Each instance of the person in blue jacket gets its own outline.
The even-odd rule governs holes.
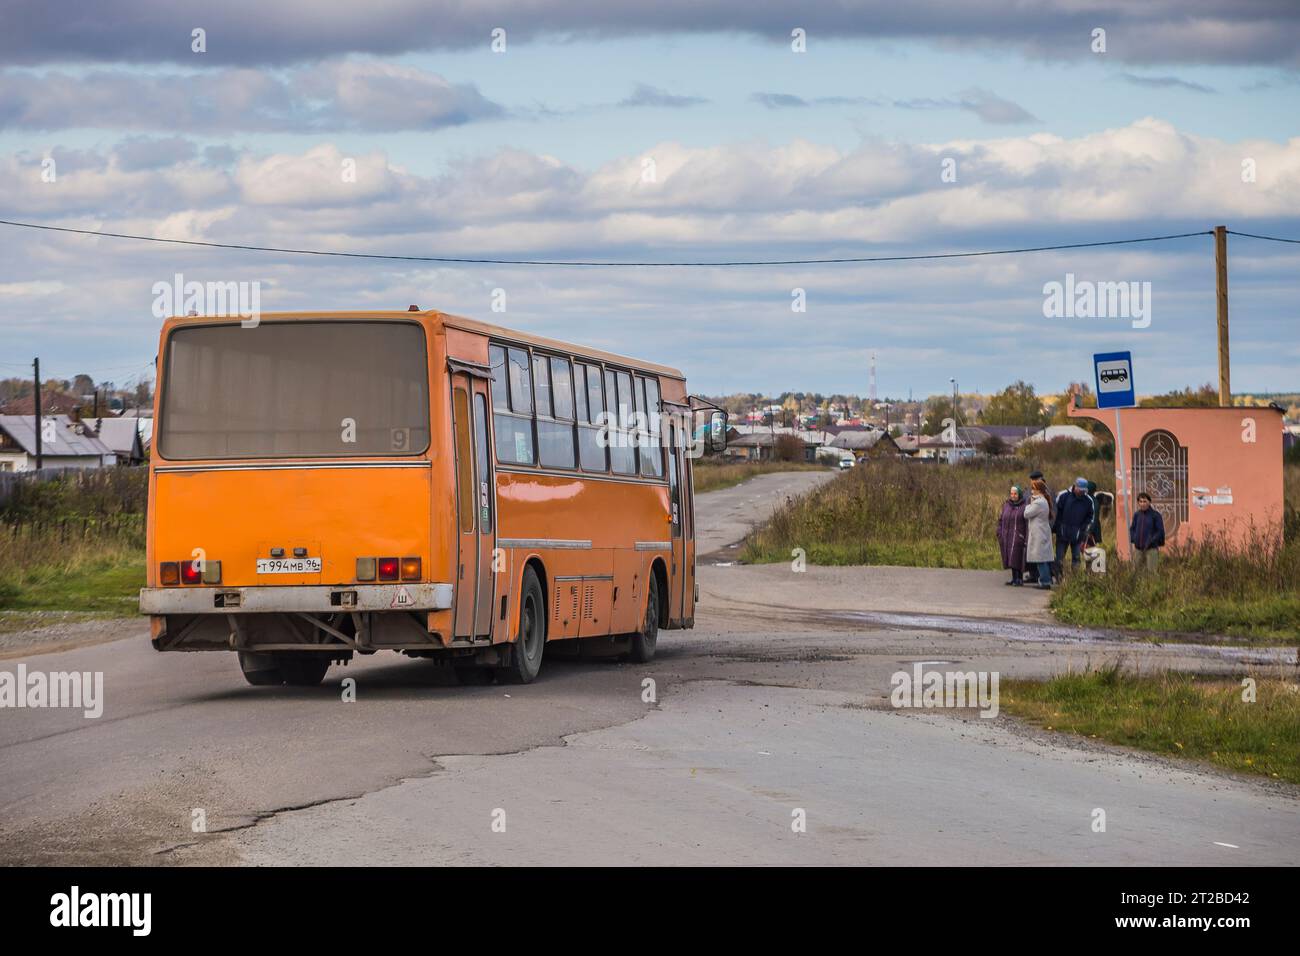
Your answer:
[[[1152,507],[1151,496],[1146,492],[1141,492],[1137,497],[1137,509],[1134,514],[1130,526],[1130,540],[1139,568],[1154,571],[1158,567],[1159,550],[1165,543],[1165,529],[1161,513]]]
[[[1095,507],[1094,499],[1088,494],[1088,480],[1080,476],[1070,488],[1060,493],[1056,502],[1056,514],[1053,530],[1056,534],[1056,566],[1063,569],[1063,558],[1067,545],[1071,551],[1072,566],[1077,568],[1081,562],[1081,549],[1093,522]]]

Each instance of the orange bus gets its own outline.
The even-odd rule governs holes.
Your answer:
[[[269,313],[255,322],[194,316],[168,318],[161,330],[147,526],[147,583],[139,599],[157,651],[233,650],[249,684],[316,685],[332,664],[384,649],[448,662],[462,682],[529,682],[537,675],[546,647],[649,661],[660,629],[691,628],[697,599],[691,458],[705,440],[715,449],[725,442],[725,415],[689,395],[680,371],[413,306],[408,312]]]

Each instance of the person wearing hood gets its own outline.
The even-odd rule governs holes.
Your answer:
[[[1059,494],[1056,503],[1056,516],[1054,530],[1057,535],[1055,559],[1060,569],[1059,574],[1063,573],[1063,560],[1066,547],[1070,549],[1073,568],[1077,568],[1081,562],[1081,548],[1092,525],[1095,511],[1094,499],[1088,494],[1088,479],[1079,476],[1072,487]]]
[[[1011,586],[1022,586],[1022,578],[1025,571],[1025,558],[1027,538],[1027,525],[1024,513],[1026,503],[1021,488],[1013,484],[1010,489],[1009,497],[1004,501],[998,523],[997,536],[1004,568],[1010,570],[1010,580],[1005,583]]]

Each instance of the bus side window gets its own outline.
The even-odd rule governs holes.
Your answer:
[[[494,345],[489,347],[489,360],[492,377],[492,399],[493,409],[497,411],[509,411],[509,389],[505,347]]]
[[[575,467],[572,415],[572,390],[567,360],[534,354],[534,375],[537,391],[537,429],[539,458],[541,466],[571,469]]]
[[[608,415],[611,424],[609,448],[612,471],[617,474],[632,475],[637,474],[636,453],[633,434],[629,427],[635,408],[631,392],[630,373],[606,369],[605,376],[607,401],[611,406]]]
[[[532,412],[533,405],[528,353],[519,349],[491,346],[489,350],[492,368],[495,445],[498,462],[530,465],[535,463]]]
[[[579,401],[579,450],[583,470],[597,472],[607,472],[606,450],[600,442],[601,417],[604,412],[604,400],[600,367],[578,364],[578,389],[586,394]]]
[[[663,477],[663,451],[660,438],[660,401],[658,381],[648,378],[638,378],[637,382],[642,413],[645,418],[644,430],[641,443],[641,474],[648,477]]]

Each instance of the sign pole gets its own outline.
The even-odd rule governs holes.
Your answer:
[[[1127,458],[1127,450],[1124,445],[1122,434],[1121,409],[1115,408],[1115,430],[1116,446],[1115,450],[1117,491],[1116,498],[1116,556],[1120,554],[1121,540],[1125,541],[1124,550],[1126,555],[1128,551],[1127,537],[1128,527],[1125,516],[1128,512],[1127,491],[1128,482],[1125,470],[1125,462]]]

